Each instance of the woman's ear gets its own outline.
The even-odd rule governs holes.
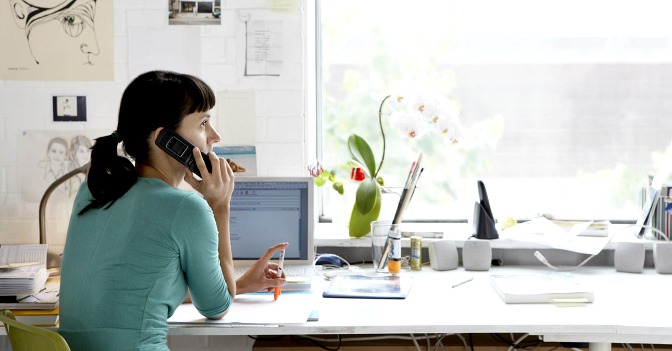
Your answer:
[[[32,7],[22,0],[9,0],[11,13],[14,20],[19,27],[23,29],[25,28],[28,15],[32,12]]]
[[[149,143],[149,149],[151,150],[157,148],[156,142],[158,138],[160,133],[164,128],[165,127],[160,127],[151,132],[150,135],[150,139],[148,145]]]
[[[164,128],[165,127],[160,127],[155,130],[154,131],[152,135],[153,136],[152,143],[154,143],[158,137],[160,133]]]

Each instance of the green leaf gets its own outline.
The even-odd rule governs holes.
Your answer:
[[[371,211],[365,214],[359,212],[357,204],[354,204],[350,219],[349,228],[349,236],[352,237],[359,238],[367,235],[370,231],[371,222],[377,220],[379,215],[382,202],[381,196],[376,196],[376,201]]]
[[[320,176],[314,178],[314,184],[317,186],[323,186],[326,182],[327,179],[324,177],[320,175]]]
[[[371,149],[368,143],[361,137],[353,133],[348,139],[348,147],[352,157],[358,162],[364,165],[367,171],[372,178],[376,173],[376,165],[375,158]]]
[[[343,195],[344,193],[344,186],[342,182],[334,182],[332,188],[337,191],[340,195]]]
[[[362,181],[358,187],[356,194],[356,198],[355,203],[360,213],[365,214],[369,213],[373,208],[376,202],[380,202],[380,190],[377,183],[370,178],[367,178]]]

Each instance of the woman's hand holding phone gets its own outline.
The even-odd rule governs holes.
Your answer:
[[[192,151],[197,166],[202,176],[200,181],[190,172],[186,172],[184,180],[203,196],[213,209],[216,206],[226,205],[228,208],[234,187],[234,175],[231,168],[225,159],[217,157],[213,151],[207,154],[212,167],[212,173],[208,173],[206,165],[198,148],[194,147]]]

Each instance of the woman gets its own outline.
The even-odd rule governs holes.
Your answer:
[[[166,343],[168,329],[167,320],[189,292],[191,300],[204,317],[215,319],[223,318],[236,294],[272,289],[285,283],[284,277],[277,278],[277,264],[269,262],[274,252],[287,247],[287,243],[280,243],[268,249],[252,268],[236,281],[232,259],[229,227],[230,201],[234,185],[233,172],[224,159],[217,158],[211,148],[221,138],[209,122],[209,112],[215,105],[214,93],[204,82],[193,76],[156,70],[139,76],[126,88],[121,101],[117,130],[109,136],[98,138],[92,149],[90,171],[76,198],[63,257],[60,297],[60,332],[68,342],[72,350],[168,350]],[[158,134],[164,128],[175,131],[195,146],[192,152],[202,176],[200,180],[185,167],[154,144]],[[125,150],[135,161],[135,166],[126,158],[117,155],[117,145],[121,141]],[[182,180],[190,184],[198,193],[175,189]],[[208,172],[199,150],[207,151],[213,173]]]

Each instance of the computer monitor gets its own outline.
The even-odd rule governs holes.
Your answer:
[[[232,253],[236,267],[250,265],[263,255],[268,248],[280,242],[288,242],[284,260],[284,265],[311,265],[314,259],[313,236],[314,224],[314,185],[312,177],[236,177],[234,190],[231,200],[231,211],[230,224]]]

